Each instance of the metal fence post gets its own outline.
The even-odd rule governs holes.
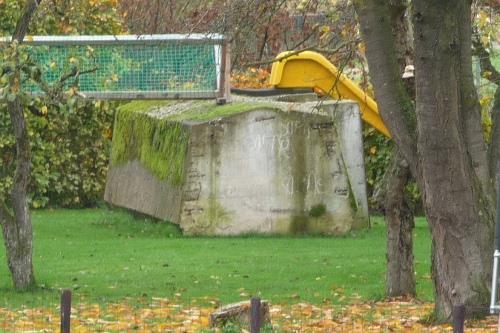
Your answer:
[[[464,333],[465,312],[465,306],[463,305],[453,306],[452,316],[453,318],[453,333]]]
[[[261,315],[261,299],[258,297],[252,297],[251,300],[250,324],[250,333],[260,333]]]
[[[231,102],[231,87],[230,83],[231,61],[230,45],[229,41],[225,40],[222,45],[221,50],[221,64],[220,69],[221,73],[220,76],[220,85],[217,98],[217,104],[222,105]]]
[[[70,333],[70,328],[71,306],[71,290],[67,289],[64,289],[61,294],[60,310],[60,314],[61,324],[60,328],[61,333]]]

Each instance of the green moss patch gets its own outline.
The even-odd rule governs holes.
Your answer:
[[[184,179],[184,165],[189,137],[188,133],[182,124],[178,122],[173,122],[166,119],[156,119],[141,111],[146,111],[155,106],[149,102],[143,102],[142,109],[134,102],[121,107],[117,113],[115,121],[115,126],[113,136],[113,145],[111,159],[113,164],[119,164],[134,160],[140,161],[142,165],[148,169],[160,179],[169,181],[175,185],[179,185],[183,183]]]
[[[290,234],[295,235],[307,235],[309,231],[309,220],[307,216],[303,215],[296,215],[291,218],[291,221],[289,229]]]
[[[173,101],[143,100],[126,103],[119,108],[116,116],[113,136],[112,163],[118,165],[130,161],[137,160],[161,180],[168,180],[174,185],[181,185],[184,181],[184,164],[186,156],[189,134],[182,121],[207,121],[218,118],[259,109],[278,109],[270,103],[233,103],[219,106],[213,101],[182,102]],[[178,110],[169,114],[167,111],[165,117],[155,117],[155,112],[170,107]]]
[[[326,205],[322,203],[310,207],[312,208],[309,211],[309,216],[314,217],[319,217],[323,216],[326,212]]]
[[[261,109],[268,109],[279,110],[276,106],[270,103],[231,103],[220,106],[215,104],[213,101],[204,101],[196,104],[190,109],[180,113],[168,116],[168,119],[181,121],[182,120],[203,121],[207,121],[236,114]]]
[[[117,109],[121,112],[132,112],[136,111],[143,112],[153,111],[155,109],[171,105],[175,103],[175,101],[167,100],[137,100],[122,105]]]

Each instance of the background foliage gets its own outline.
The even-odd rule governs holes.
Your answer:
[[[58,206],[87,206],[95,204],[102,196],[108,162],[115,104],[87,101],[75,98],[74,91],[67,91],[65,95],[51,100],[27,97],[23,98],[32,147],[31,202],[33,207]],[[90,0],[55,0],[43,2],[36,15],[31,26],[30,35],[63,34],[112,34],[122,32],[122,27],[116,12],[117,0],[94,1]],[[12,177],[15,166],[15,142],[5,104],[0,103],[0,195],[6,195],[12,185]],[[0,34],[7,37],[13,32],[24,1],[18,0],[0,0]],[[2,48],[2,59],[0,65],[5,69],[11,59],[6,53],[10,48]],[[3,82],[0,88],[9,82],[5,70],[1,73]],[[30,69],[36,73],[36,64],[30,64]]]
[[[30,34],[85,34],[158,33],[220,32],[226,34],[232,42],[232,85],[237,87],[258,88],[268,87],[271,60],[279,51],[311,48],[321,52],[366,90],[371,92],[364,54],[364,46],[359,37],[359,30],[352,7],[347,0],[271,0],[267,1],[249,0],[180,1],[114,0],[44,0],[31,25]],[[99,103],[79,101],[69,107],[64,103],[45,107],[42,117],[27,113],[33,144],[33,206],[84,206],[93,204],[102,197],[108,160],[114,110],[116,105],[103,102]],[[391,159],[392,145],[373,129],[366,127],[364,132],[367,181],[370,194],[375,192]],[[13,166],[13,140],[10,131],[7,113],[2,109],[0,115],[0,193],[6,193],[13,179],[9,176]],[[488,1],[475,1],[473,7],[476,27],[480,32],[481,40],[491,53],[493,45],[498,38],[498,16],[494,15]],[[11,35],[21,10],[24,0],[0,0],[0,34]],[[494,88],[484,78],[481,84],[481,98],[485,135],[489,137],[491,130],[491,110]],[[408,191],[417,202],[420,194],[413,185]],[[41,101],[34,101],[38,108],[45,106]],[[378,207],[372,196],[372,207]]]

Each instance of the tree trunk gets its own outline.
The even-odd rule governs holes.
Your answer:
[[[487,187],[484,181],[485,170],[483,145],[478,140],[478,114],[467,114],[477,112],[477,99],[469,86],[472,68],[468,64],[470,53],[470,1],[466,0],[417,0],[413,1],[416,80],[416,114],[411,112],[400,82],[395,52],[394,39],[389,22],[390,17],[389,4],[384,0],[357,0],[355,2],[366,47],[369,66],[374,69],[370,72],[381,114],[405,158],[409,162],[411,170],[422,192],[424,205],[432,236],[432,272],[435,289],[436,314],[439,319],[449,319],[453,305],[465,304],[469,315],[483,310],[488,302],[493,244],[493,213]]]
[[[387,171],[389,176],[385,198],[385,219],[387,227],[387,261],[386,294],[391,297],[416,295],[416,286],[413,262],[413,240],[414,216],[406,194],[406,186],[412,179],[408,164],[399,150],[394,149],[392,165]],[[410,24],[407,14],[408,0],[390,0],[391,23],[395,44],[396,57],[401,75],[407,65],[413,63],[413,46],[410,37]],[[414,96],[414,86],[406,84],[405,87],[409,96]]]
[[[11,193],[11,204],[14,215],[5,215],[2,222],[2,228],[7,257],[8,265],[12,278],[15,289],[23,291],[28,289],[35,284],[34,273],[32,262],[33,245],[32,240],[33,236],[31,218],[29,212],[27,192],[28,190],[30,170],[30,147],[29,138],[26,121],[24,117],[23,107],[18,97],[15,101],[8,103],[9,112],[15,138],[16,138],[16,167],[13,186]]]
[[[413,248],[412,233],[414,226],[414,218],[412,210],[405,195],[405,187],[407,183],[411,178],[411,174],[407,163],[400,152],[395,151],[391,167],[386,171],[390,176],[388,180],[387,187],[385,205],[385,218],[387,226],[387,259],[386,290],[387,296],[393,297],[400,296],[415,296],[416,292],[416,287],[413,260]]]
[[[474,48],[474,55],[477,56],[480,62],[481,75],[492,83],[497,85],[496,91],[494,95],[493,105],[491,110],[492,128],[491,142],[489,148],[488,154],[489,164],[490,179],[494,181],[496,177],[500,174],[500,72],[495,68],[491,62],[490,54],[483,45],[480,36],[477,32],[472,40]],[[500,180],[496,179],[497,183]],[[494,186],[495,189],[499,187]]]
[[[395,38],[392,27],[390,4],[388,0],[355,0],[354,4],[357,12],[364,41],[366,46],[366,56],[370,70],[370,79],[373,84],[380,113],[393,138],[409,165],[413,175],[417,180],[420,176],[419,160],[416,155],[416,129],[415,108],[403,82],[401,76],[401,70],[396,50]]]
[[[488,303],[491,268],[491,255],[493,248],[493,216],[482,181],[484,166],[475,164],[482,157],[480,152],[470,150],[478,143],[473,140],[477,137],[472,131],[478,127],[471,119],[476,116],[465,115],[477,111],[473,109],[464,110],[463,106],[472,106],[474,96],[469,96],[464,81],[473,69],[464,65],[464,44],[469,38],[463,34],[470,34],[470,24],[466,30],[461,25],[468,24],[470,15],[470,0],[451,1],[419,0],[414,2],[415,29],[416,101],[416,110],[418,129],[418,155],[421,162],[422,174],[421,188],[424,195],[424,204],[432,236],[432,273],[435,290],[436,314],[439,319],[449,319],[454,305],[464,304],[469,314],[484,312],[480,307],[486,307]]]
[[[457,47],[457,53],[452,51],[456,60],[455,64],[459,66],[456,70],[459,81],[459,111],[461,119],[461,129],[464,134],[464,139],[474,172],[474,180],[481,189],[484,194],[483,198],[489,206],[488,210],[494,211],[494,204],[493,197],[494,189],[490,177],[488,159],[488,152],[486,143],[484,139],[482,124],[481,108],[473,76],[472,65],[472,43],[471,0],[461,0],[456,15],[460,21],[458,25],[450,28],[456,30],[452,32],[453,36],[449,48],[453,48]]]
[[[407,4],[405,0],[393,0],[389,2],[385,1],[359,1],[354,4],[360,20],[367,49],[367,56],[370,66],[375,63],[379,70],[370,72],[381,114],[399,148],[394,151],[393,161],[384,178],[382,188],[382,193],[378,195],[384,203],[382,209],[384,211],[387,228],[387,260],[386,293],[391,297],[409,295],[415,295],[415,279],[413,265],[413,251],[412,232],[414,225],[414,216],[405,198],[405,187],[410,178],[410,169],[406,160],[410,161],[413,173],[418,175],[418,161],[415,154],[415,135],[414,106],[410,97],[413,92],[408,92],[401,78],[406,63],[411,61],[412,46],[408,39],[408,24],[405,14]]]
[[[28,203],[28,190],[31,161],[31,155],[29,137],[23,106],[18,95],[15,100],[7,103],[8,110],[16,143],[16,167],[10,200],[13,214],[9,211],[4,201],[0,202],[0,222],[2,229],[7,258],[8,266],[11,273],[15,290],[24,291],[35,285],[34,271],[32,262],[33,246],[33,235],[32,226]],[[12,39],[21,43],[27,31],[29,23],[41,0],[29,0],[21,17],[16,26]],[[20,73],[16,73],[17,82],[20,82]]]
[[[12,276],[14,288],[19,291],[24,291],[28,290],[35,285],[34,271],[32,261],[33,246],[32,245],[32,227],[30,218],[28,217],[22,221],[16,222],[12,220],[2,225],[3,236],[6,249],[8,266]],[[20,222],[24,225],[19,226]]]
[[[494,102],[491,115],[493,127],[492,130],[492,136],[489,154],[490,174],[491,178],[496,180],[497,186],[494,188],[498,188],[500,181],[498,178],[500,174],[500,81],[499,81],[494,98]],[[500,196],[500,192],[496,194]]]
[[[391,24],[393,33],[396,56],[397,61],[400,67],[400,72],[402,75],[407,64],[408,65],[413,64],[413,57],[414,53],[413,44],[413,36],[411,26],[410,15],[408,7],[409,5],[409,0],[390,0],[390,4]]]

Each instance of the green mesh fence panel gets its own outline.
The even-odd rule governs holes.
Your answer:
[[[26,42],[29,46],[31,55],[41,67],[44,79],[50,83],[56,83],[63,77],[78,71],[83,74],[78,75],[78,91],[84,96],[103,99],[162,98],[216,98],[220,85],[221,57],[223,38],[219,35],[149,35],[147,36],[121,36],[35,37]],[[35,84],[27,84],[24,88],[35,94],[42,92]],[[75,83],[75,77],[71,77],[63,83],[67,87]]]

